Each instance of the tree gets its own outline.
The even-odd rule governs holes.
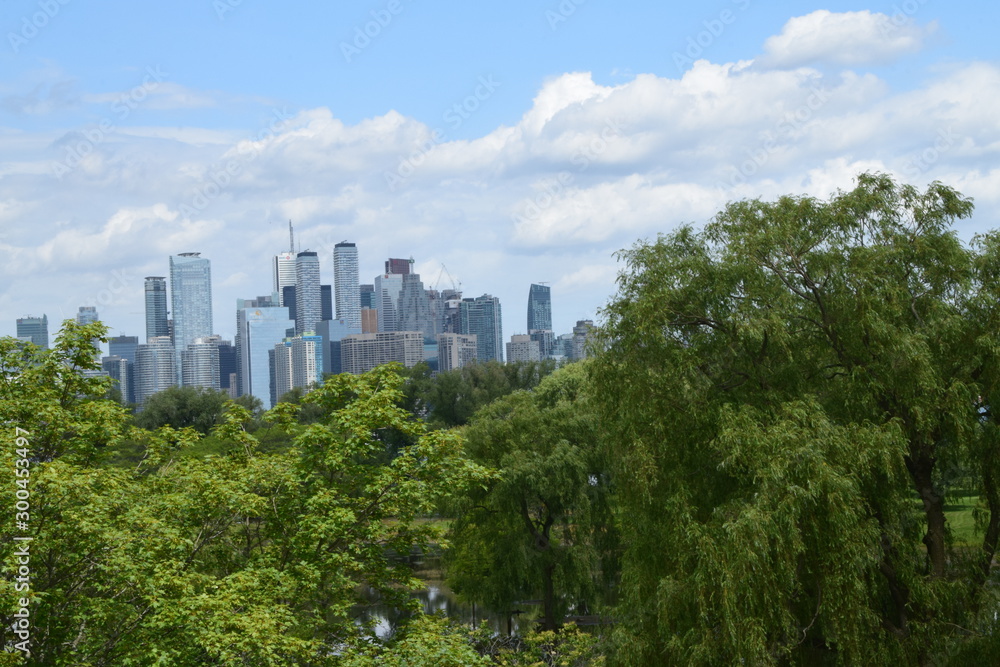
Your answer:
[[[406,404],[415,414],[426,415],[429,422],[446,427],[465,425],[478,409],[501,397],[514,391],[531,389],[556,368],[555,361],[500,363],[492,360],[481,363],[474,363],[455,370],[441,373],[431,380],[425,366],[418,365],[410,374]]]
[[[365,642],[366,631],[350,615],[360,584],[368,584],[401,608],[414,605],[407,594],[417,584],[408,568],[390,556],[424,547],[437,536],[434,528],[413,522],[443,497],[486,479],[487,473],[461,456],[462,442],[456,433],[429,430],[398,407],[402,379],[394,365],[364,375],[337,377],[302,400],[323,406],[322,422],[299,425],[294,404],[280,404],[265,416],[293,434],[294,448],[263,454],[246,426],[254,418],[248,409],[233,403],[211,435],[229,446],[223,456],[198,458],[181,455],[203,439],[195,429],[164,427],[143,434],[131,426],[124,408],[104,398],[107,382],[84,377],[79,371],[94,367],[93,355],[79,352],[104,328],[66,322],[51,352],[28,348],[27,360],[16,340],[0,339],[0,441],[8,452],[29,448],[18,468],[30,470],[30,519],[18,526],[11,511],[0,523],[0,556],[5,564],[15,563],[13,536],[30,537],[30,592],[18,592],[9,577],[0,588],[0,625],[12,628],[22,595],[30,600],[31,637],[29,665],[235,665],[336,664],[338,651]],[[146,439],[145,458],[133,469],[99,466],[99,451],[128,438]],[[379,461],[383,446],[377,434],[388,427],[406,431],[416,444],[391,462]],[[15,458],[10,457],[0,490],[8,499],[16,496]],[[14,440],[25,431],[27,443]]]
[[[618,517],[626,546],[617,647],[624,664],[811,663],[915,664],[996,644],[996,589],[987,586],[1000,532],[1000,444],[992,407],[1000,404],[997,353],[1000,349],[1000,238],[994,232],[963,246],[950,224],[972,214],[972,202],[939,182],[920,192],[883,175],[863,174],[855,188],[824,201],[803,197],[733,202],[700,232],[687,226],[621,253],[628,267],[619,277],[619,294],[604,311],[603,351],[592,367],[596,399],[619,482]],[[953,543],[945,510],[944,472],[952,466],[968,471],[980,496],[980,544],[964,549]]]
[[[458,506],[452,533],[452,550],[446,554],[449,581],[455,593],[499,611],[512,610],[518,600],[541,598],[543,629],[554,630],[560,627],[569,605],[585,613],[601,601],[601,595],[613,573],[614,542],[610,524],[608,475],[598,444],[596,426],[585,387],[584,363],[570,365],[545,378],[533,391],[518,390],[480,409],[467,429],[469,458],[500,473],[488,486],[473,488]]]
[[[221,420],[229,397],[227,393],[203,387],[182,386],[172,386],[151,396],[147,399],[141,412],[136,415],[135,421],[138,426],[148,429],[154,429],[164,425],[178,428],[191,427],[203,434],[208,434]]]

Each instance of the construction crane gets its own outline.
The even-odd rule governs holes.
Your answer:
[[[461,282],[455,280],[448,270],[445,264],[441,263],[441,270],[437,278],[431,288],[437,290],[443,275],[447,275],[449,280],[451,281],[453,291],[461,293]]]

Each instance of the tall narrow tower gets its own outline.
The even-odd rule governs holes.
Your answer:
[[[167,296],[167,286],[165,277],[145,277],[145,296],[146,340],[155,337],[169,336]]]
[[[198,338],[206,337],[212,335],[213,324],[212,319],[211,278],[210,260],[200,257],[200,253],[192,252],[170,257],[171,303],[173,312],[175,361],[178,385],[182,383],[183,372],[182,365],[182,352]]]
[[[552,330],[551,303],[551,293],[549,285],[537,284],[530,284],[527,308],[527,329],[529,333],[536,331]]]
[[[296,255],[296,287],[295,291],[296,303],[295,334],[300,335],[306,332],[314,332],[322,314],[319,259],[317,253],[313,251],[303,251]]]
[[[359,266],[356,244],[344,241],[335,245],[333,257],[334,267],[334,282],[336,319],[342,319],[350,327],[360,332],[361,328],[361,312]]]

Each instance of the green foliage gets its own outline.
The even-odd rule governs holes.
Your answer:
[[[410,371],[410,380],[407,384],[404,406],[415,414],[425,415],[430,424],[447,427],[465,425],[479,409],[499,398],[515,391],[532,389],[557,368],[553,359],[539,362],[521,362],[505,364],[494,361],[471,364],[459,369],[439,374],[432,379],[426,365],[419,365]]]
[[[347,654],[341,663],[342,667],[487,667],[493,664],[488,658],[482,656],[473,648],[467,629],[454,625],[439,617],[420,615],[407,628],[404,634],[388,644],[376,643],[354,648]]]
[[[795,197],[734,202],[700,233],[688,226],[620,254],[629,267],[619,277],[619,294],[605,310],[600,355],[591,367],[595,399],[619,482],[617,514],[626,546],[616,646],[622,664],[920,664],[977,636],[991,636],[998,599],[986,584],[1000,531],[1000,449],[991,407],[998,404],[1000,240],[992,234],[965,248],[949,225],[971,214],[971,202],[938,182],[922,193],[883,176],[865,174],[854,189],[825,202]],[[976,549],[955,548],[943,508],[956,469],[969,480],[984,504]]]
[[[203,434],[208,434],[221,419],[229,398],[226,393],[202,387],[174,386],[150,396],[146,401],[142,411],[135,416],[135,422],[138,427],[152,430],[162,426],[177,428],[191,427]]]
[[[598,447],[596,424],[586,393],[583,363],[571,365],[545,378],[534,391],[516,391],[479,410],[466,431],[469,455],[474,461],[499,471],[499,476],[485,487],[473,488],[457,507],[451,535],[453,549],[447,554],[448,581],[457,594],[503,613],[514,609],[518,600],[533,598],[542,599],[543,626],[551,630],[560,626],[570,604],[584,614],[601,601],[601,594],[613,577],[615,543],[610,518],[607,466]]]
[[[339,376],[303,400],[323,408],[323,421],[307,425],[297,424],[297,406],[282,403],[264,417],[290,434],[295,446],[285,451],[264,454],[249,426],[255,419],[248,408],[232,402],[211,437],[224,444],[222,456],[186,457],[204,438],[196,429],[163,427],[144,433],[128,426],[129,418],[121,407],[104,399],[105,383],[82,378],[77,370],[92,362],[76,351],[102,330],[67,322],[52,352],[30,350],[27,359],[18,345],[0,339],[0,404],[4,426],[0,439],[6,453],[14,450],[15,425],[27,431],[32,451],[30,482],[31,590],[31,665],[336,665],[338,650],[364,640],[368,630],[353,622],[351,610],[363,583],[402,608],[412,607],[408,593],[417,583],[408,569],[390,556],[425,547],[439,535],[433,526],[412,521],[440,500],[488,477],[482,469],[461,457],[462,442],[454,432],[430,432],[398,407],[402,381],[397,367],[384,367],[363,376]],[[98,454],[130,440],[142,442],[142,459],[133,467],[100,467]],[[389,463],[379,433],[397,428],[413,438],[415,445]],[[16,531],[12,512],[0,519],[0,558],[9,576]],[[0,589],[0,623],[10,628],[17,595],[9,578]],[[16,486],[12,456],[0,483],[0,493],[11,499]]]

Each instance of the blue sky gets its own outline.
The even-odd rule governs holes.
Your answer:
[[[919,186],[937,178],[976,198],[978,215],[959,229],[965,239],[1000,223],[1000,54],[993,31],[1000,11],[993,3],[892,2],[869,4],[726,0],[703,3],[565,1],[486,3],[386,0],[348,3],[187,0],[163,3],[3,0],[0,13],[0,248],[11,260],[0,272],[0,335],[13,334],[16,317],[46,313],[56,322],[83,305],[96,305],[113,332],[142,335],[142,276],[165,275],[168,254],[198,250],[213,261],[216,330],[232,336],[234,299],[269,292],[269,257],[287,246],[286,220],[293,217],[303,248],[320,250],[325,281],[332,280],[332,246],[343,239],[358,242],[363,281],[370,282],[387,256],[414,257],[427,285],[447,266],[469,297],[490,292],[503,300],[505,337],[523,331],[528,284],[544,280],[552,285],[556,333],[569,331],[576,319],[591,318],[614,293],[615,251],[685,222],[704,223],[730,199],[791,193],[826,197],[864,170],[887,171]]]

